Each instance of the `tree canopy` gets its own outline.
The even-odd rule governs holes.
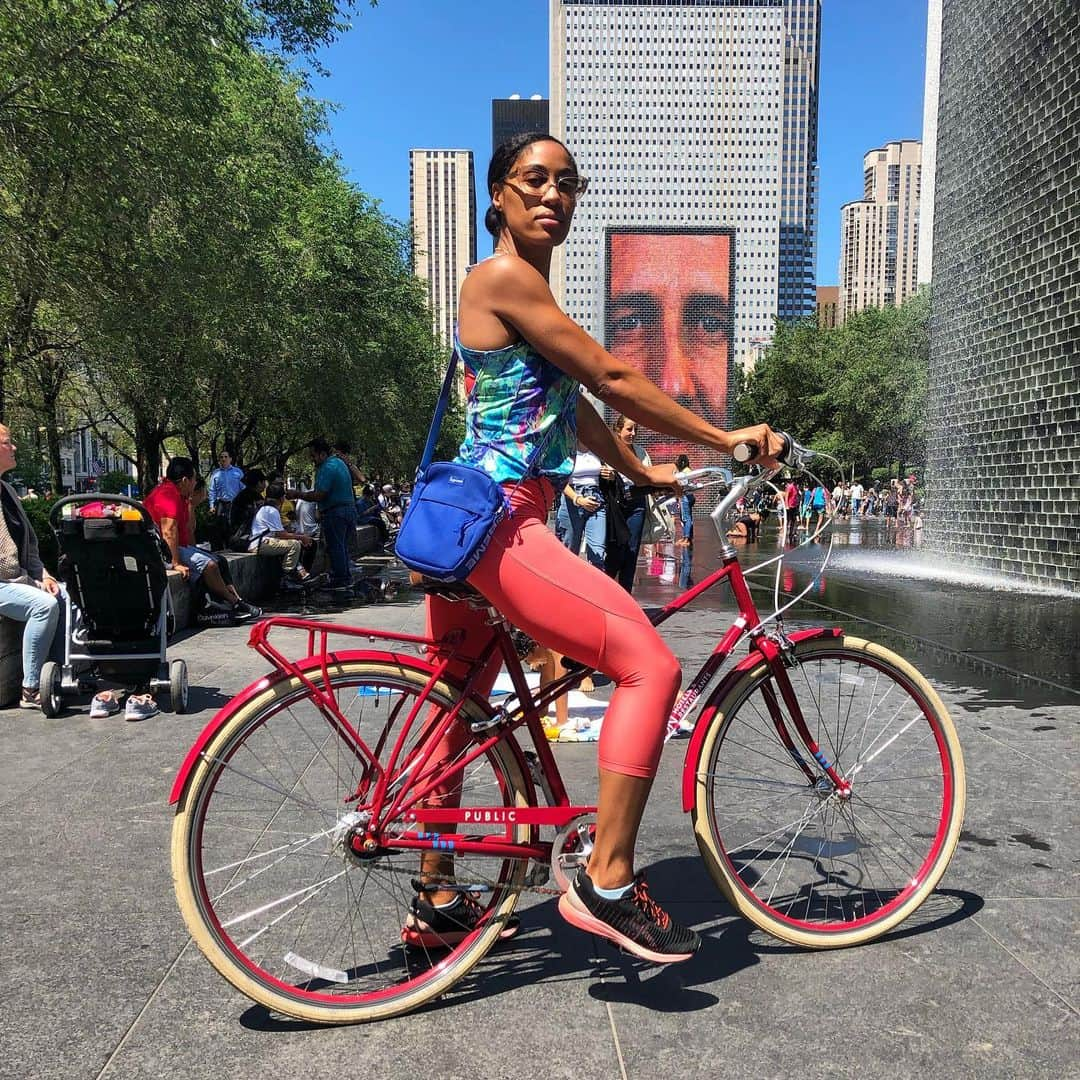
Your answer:
[[[925,417],[928,371],[929,296],[924,291],[899,306],[865,310],[848,318],[840,328],[820,328],[815,320],[777,324],[773,342],[743,382],[743,388],[735,403],[735,420],[742,425],[766,420],[814,449],[831,454],[859,476],[868,477],[874,467],[919,466],[925,462]]]
[[[136,463],[143,488],[158,476],[163,448],[176,444],[204,462],[225,446],[242,462],[278,467],[317,433],[350,440],[370,468],[402,473],[414,464],[439,385],[441,350],[433,338],[423,290],[411,272],[410,234],[345,178],[340,163],[325,147],[326,107],[309,97],[302,63],[341,30],[352,0],[21,0],[0,4],[0,418],[24,412],[24,422],[47,430],[55,483],[60,465],[56,433],[65,415],[83,416]]]

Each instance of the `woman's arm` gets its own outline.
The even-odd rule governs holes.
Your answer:
[[[160,524],[160,530],[163,538],[170,552],[172,568],[180,572],[181,576],[186,578],[189,572],[188,568],[182,564],[179,549],[179,528],[177,520],[170,517],[162,516]]]
[[[728,453],[740,442],[756,444],[766,467],[775,465],[774,455],[782,451],[783,441],[764,424],[732,432],[722,431],[676,403],[637,369],[611,355],[559,309],[543,276],[520,257],[505,257],[481,263],[466,279],[462,288],[462,307],[474,302],[516,330],[547,359],[573,377],[613,409],[661,433]],[[599,450],[589,446],[603,458]]]

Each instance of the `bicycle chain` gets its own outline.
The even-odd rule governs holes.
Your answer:
[[[493,891],[500,887],[497,883],[488,881],[477,882],[475,879],[471,882],[460,880],[455,876],[440,876],[439,884],[445,884],[449,886],[457,886],[467,892],[469,884],[479,884],[487,886]],[[548,886],[523,884],[517,891],[522,892],[534,892],[541,895],[550,896],[562,896],[562,890]],[[381,869],[388,872],[413,878],[418,878],[419,871],[387,865],[383,865]],[[507,860],[533,862],[533,859],[515,859],[510,856],[505,856]],[[350,860],[354,866],[362,867],[366,864]],[[371,862],[378,862],[378,858]]]

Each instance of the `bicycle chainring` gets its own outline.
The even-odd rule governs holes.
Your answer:
[[[585,814],[571,819],[556,835],[552,845],[551,868],[555,883],[561,892],[565,892],[576,874],[578,868],[585,865],[593,850],[596,821],[596,814]]]

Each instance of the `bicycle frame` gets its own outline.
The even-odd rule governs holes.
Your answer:
[[[549,703],[581,682],[593,669],[577,667],[533,695],[505,622],[492,611],[493,636],[478,657],[459,655],[460,637],[452,634],[442,641],[414,634],[280,617],[264,620],[253,626],[248,644],[270,662],[282,679],[298,679],[347,746],[366,767],[360,784],[349,800],[371,807],[371,821],[363,836],[353,837],[354,846],[390,844],[395,848],[484,854],[548,862],[553,844],[539,840],[540,826],[561,828],[578,817],[595,813],[595,807],[572,805],[542,725]],[[739,614],[672,707],[669,723],[678,723],[689,714],[744,636],[750,638],[750,654],[733,673],[766,660],[774,676],[779,695],[767,683],[762,694],[779,738],[812,786],[821,778],[799,748],[799,743],[841,793],[849,789],[813,738],[799,708],[786,671],[792,642],[780,629],[766,634],[735,551],[726,547],[720,567],[649,617],[657,626],[725,580],[730,584]],[[384,768],[375,756],[385,748],[381,740],[373,753],[343,714],[330,687],[331,666],[348,660],[390,658],[427,675],[427,684],[411,706]],[[424,807],[424,801],[504,738],[513,749],[530,785],[538,780],[547,805],[476,807]],[[439,744],[461,718],[466,702],[485,719],[472,723],[473,742],[447,766],[431,760]],[[508,671],[515,691],[507,702],[495,708],[478,689],[480,674],[497,652]],[[401,643],[428,654],[428,662],[401,653],[367,650],[330,651],[330,635]],[[458,687],[447,671],[453,660],[466,660],[471,666],[456,702],[447,710],[424,709],[439,682]],[[275,628],[302,630],[308,637],[307,655],[297,661],[287,657],[268,639]],[[180,799],[191,771],[218,726],[216,716],[190,751],[174,786],[172,801]],[[468,827],[468,823],[506,825],[505,835],[433,831],[432,826]],[[506,738],[523,726],[528,731],[535,755],[535,770],[515,739]],[[697,729],[688,749],[687,763],[694,761],[703,729]],[[513,838],[513,829],[528,825],[531,839],[524,843]],[[690,809],[692,783],[684,774],[683,807]],[[422,725],[409,753],[404,750],[417,724]],[[249,692],[263,692],[270,683],[264,679]],[[838,631],[809,631],[814,636]]]

